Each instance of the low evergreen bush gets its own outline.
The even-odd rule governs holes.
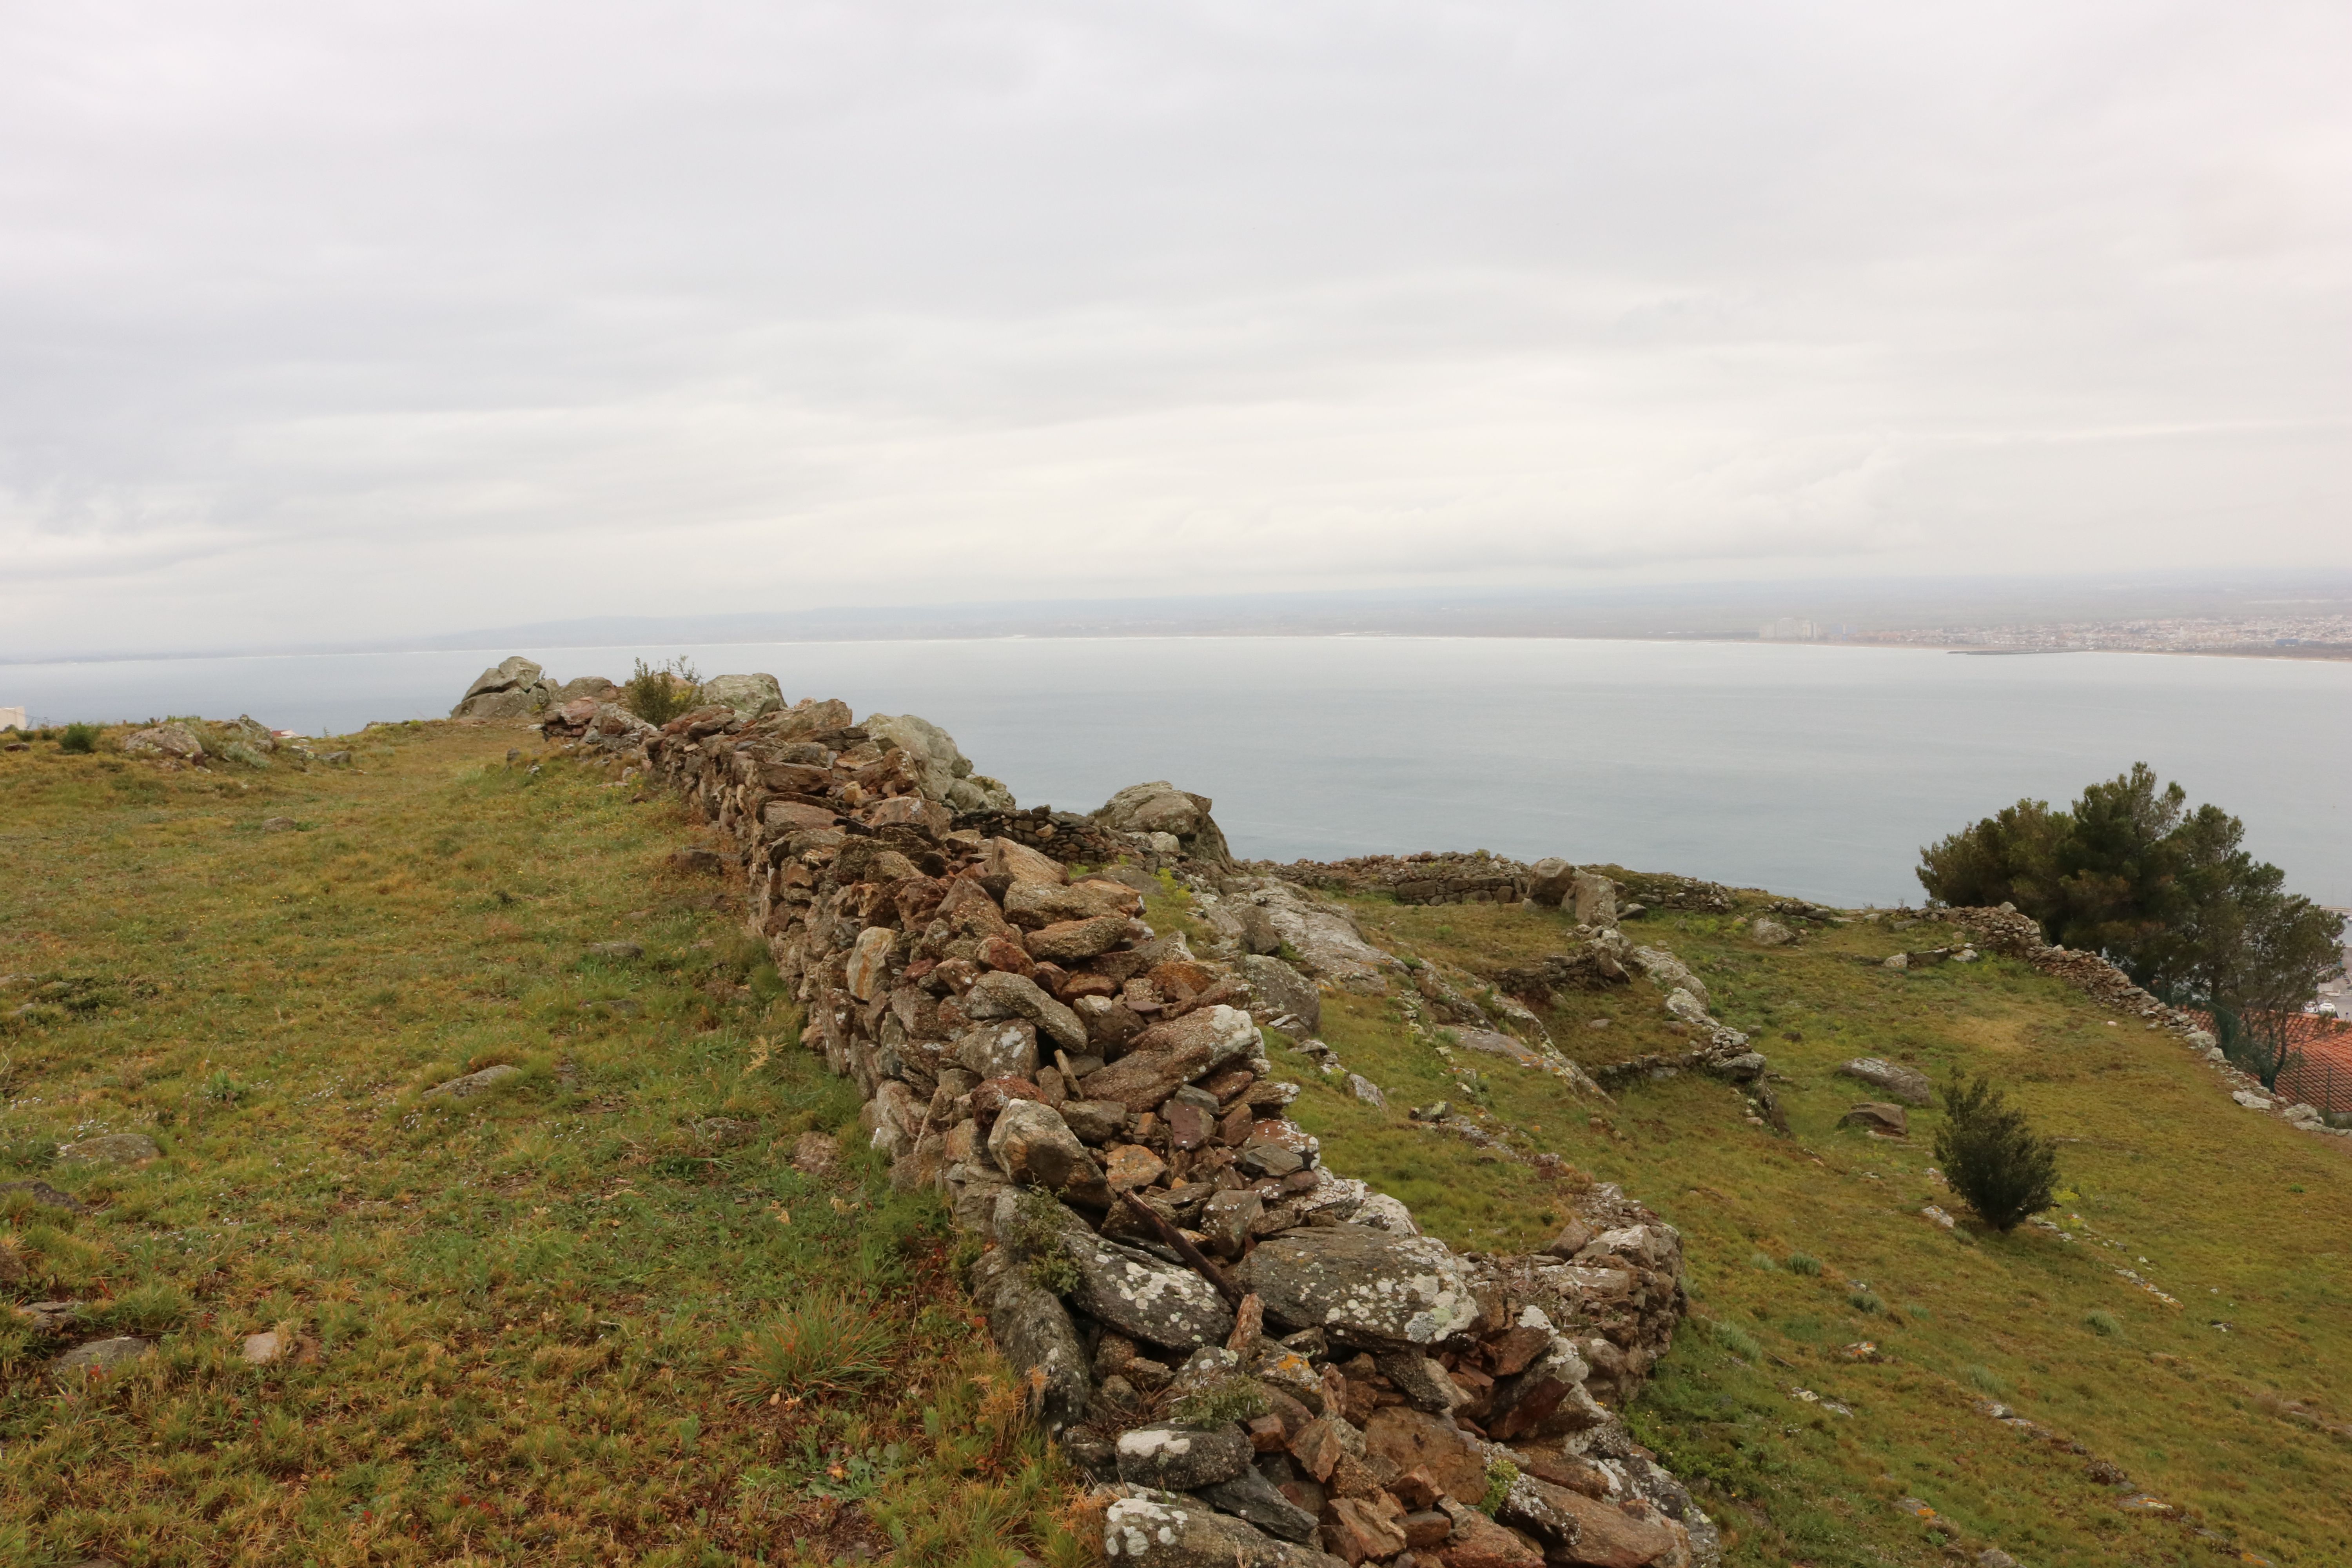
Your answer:
[[[648,666],[642,658],[635,659],[633,675],[624,687],[623,705],[645,721],[660,726],[694,707],[698,701],[702,678],[688,660],[681,658],[660,667]]]
[[[60,734],[58,742],[61,751],[68,753],[88,754],[95,752],[100,731],[96,725],[81,722],[75,722],[66,725]]]
[[[2054,1206],[2058,1173],[2055,1145],[2032,1132],[2023,1111],[2007,1104],[2004,1095],[1981,1076],[1969,1088],[1956,1086],[1944,1091],[1946,1120],[1935,1135],[1935,1152],[1948,1182],[1986,1224],[2005,1234],[2028,1217]]]

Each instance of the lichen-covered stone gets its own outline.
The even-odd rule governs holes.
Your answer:
[[[1430,1345],[1471,1328],[1481,1311],[1463,1261],[1433,1237],[1398,1236],[1361,1226],[1342,1225],[1271,1237],[1261,1243],[1237,1272],[1237,1282],[1262,1298],[1268,1321],[1295,1329],[1318,1325],[1338,1341],[1380,1350]]]
[[[1087,1151],[1052,1108],[1034,1100],[1010,1100],[997,1117],[986,1146],[1001,1169],[1014,1184],[1058,1192],[1069,1187],[1100,1183],[1101,1174]]]
[[[1248,1438],[1236,1428],[1199,1431],[1171,1426],[1150,1426],[1126,1431],[1116,1443],[1120,1479],[1133,1484],[1184,1492],[1233,1479],[1248,1469],[1255,1451]]]
[[[1340,1560],[1309,1547],[1275,1540],[1243,1520],[1215,1512],[1201,1500],[1165,1492],[1140,1491],[1112,1500],[1105,1515],[1104,1555],[1110,1563],[1132,1568],[1347,1568]]]
[[[1043,1374],[1041,1417],[1048,1432],[1058,1432],[1085,1415],[1093,1390],[1086,1353],[1068,1314],[1059,1299],[1033,1281],[1025,1268],[1001,1247],[984,1254],[973,1269],[973,1299],[986,1315],[992,1341],[1016,1368]]]
[[[965,1012],[974,1019],[1025,1017],[1063,1050],[1082,1051],[1087,1043],[1087,1028],[1071,1010],[1051,997],[1026,976],[1008,971],[996,971],[980,976],[961,1001]]]
[[[1191,1269],[1081,1231],[1067,1237],[1064,1247],[1079,1278],[1068,1296],[1073,1304],[1098,1321],[1130,1337],[1171,1349],[1191,1350],[1205,1344],[1222,1344],[1234,1327],[1234,1314],[1209,1283]]]

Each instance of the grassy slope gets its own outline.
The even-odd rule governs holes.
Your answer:
[[[352,770],[174,774],[117,757],[0,754],[0,975],[89,978],[95,1009],[5,1028],[5,1180],[40,1176],[97,1206],[79,1219],[6,1194],[0,1239],[26,1268],[18,1300],[77,1295],[93,1305],[64,1341],[0,1322],[0,1562],[70,1563],[99,1551],[131,1563],[780,1563],[906,1537],[908,1561],[1007,1564],[1023,1546],[1058,1563],[1083,1557],[1048,1514],[1066,1495],[946,1272],[941,1214],[930,1197],[897,1197],[855,1139],[856,1094],[789,1043],[799,1020],[704,883],[670,878],[662,858],[686,837],[677,814],[555,764],[536,777],[502,763],[514,731],[435,727],[371,731]],[[873,1315],[888,1373],[860,1396],[740,1404],[730,1384],[750,1331],[810,1298]],[[60,1397],[41,1374],[47,1355],[101,1331],[157,1335],[161,1353],[86,1395]],[[165,1155],[143,1169],[47,1165],[57,1142],[97,1131],[151,1132]],[[324,1342],[320,1365],[243,1366],[240,1336],[284,1325]],[[527,1075],[471,1101],[419,1101],[421,1088],[500,1060]],[[844,1166],[821,1181],[788,1164],[796,1133],[845,1128]],[[719,1147],[695,1123],[716,1115],[756,1124],[748,1144]],[[586,961],[583,944],[620,936],[644,943],[641,962]],[[30,994],[23,979],[0,986],[0,1014]],[[282,813],[302,830],[265,836],[258,823]],[[640,1013],[582,1010],[597,999],[634,1001]]]
[[[1756,947],[1722,918],[1666,914],[1640,931],[1676,950],[1713,989],[1718,1016],[1755,1035],[1781,1074],[1791,1138],[1749,1124],[1737,1090],[1692,1076],[1634,1086],[1611,1108],[1579,1100],[1554,1079],[1467,1053],[1486,1110],[1520,1149],[1548,1152],[1653,1204],[1685,1237],[1696,1316],[1633,1415],[1638,1430],[1684,1475],[1705,1482],[1740,1563],[1946,1563],[1946,1545],[2000,1546],[2027,1564],[2215,1563],[2250,1552],[2281,1564],[2352,1562],[2352,1440],[2322,1428],[2352,1420],[2352,1331],[2345,1237],[2352,1233],[2352,1151],[2239,1110],[2177,1041],[2108,1019],[2081,995],[2006,960],[1903,973],[1854,962],[1898,951],[1906,935],[1861,923],[1784,950]],[[1560,1205],[1526,1164],[1496,1159],[1406,1121],[1405,1108],[1442,1098],[1476,1104],[1430,1047],[1412,1043],[1392,1002],[1328,998],[1323,1037],[1389,1094],[1387,1112],[1359,1104],[1293,1055],[1286,1065],[1310,1087],[1298,1112],[1337,1167],[1397,1192],[1433,1230],[1465,1249],[1541,1246]],[[2063,1145],[2067,1240],[2029,1226],[2008,1237],[1937,1229],[1919,1210],[1961,1205],[1927,1176],[1935,1112],[1915,1111],[1908,1142],[1875,1140],[1835,1123],[1867,1090],[1832,1069],[1859,1054],[1905,1058],[1946,1082],[1957,1072],[1994,1076]],[[1370,898],[1352,905],[1370,935],[1395,951],[1487,972],[1565,944],[1559,915],[1522,906],[1405,908]],[[1656,993],[1640,984],[1577,997],[1547,1025],[1590,1062],[1626,1058],[1663,1043]],[[2076,1455],[1995,1422],[1978,1406],[1990,1395],[2088,1451]],[[2118,1506],[2145,1491],[2181,1510],[2167,1519]],[[2130,1267],[2183,1303],[2168,1307],[2114,1271]],[[2132,1485],[2102,1484],[2088,1473],[2093,1458],[2117,1465]],[[1791,1394],[1801,1387],[1851,1409],[1844,1416]],[[1933,1505],[1935,1522],[1898,1510],[1905,1496]],[[1792,1254],[1819,1260],[1818,1275],[1790,1270]],[[1878,1359],[1856,1360],[1844,1347],[1867,1341]]]

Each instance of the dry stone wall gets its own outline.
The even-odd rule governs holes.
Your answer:
[[[1272,1023],[1309,1034],[1324,987],[1387,993],[1408,973],[1345,917],[1280,876],[1238,874],[1206,800],[1160,782],[1130,787],[1088,816],[1020,808],[995,784],[976,805],[920,721],[856,723],[844,703],[709,705],[656,730],[607,701],[583,698],[551,710],[541,727],[552,741],[657,776],[733,840],[716,858],[745,880],[747,917],[808,1009],[803,1044],[860,1088],[864,1124],[902,1187],[940,1189],[958,1224],[989,1240],[971,1283],[997,1344],[1026,1374],[1043,1420],[1101,1489],[1107,1557],[1149,1568],[1383,1563],[1407,1568],[1714,1563],[1717,1534],[1686,1491],[1634,1443],[1614,1409],[1637,1393],[1683,1310],[1681,1238],[1649,1209],[1606,1185],[1572,1198],[1573,1218],[1543,1256],[1462,1255],[1419,1231],[1404,1205],[1326,1166],[1318,1142],[1286,1113],[1299,1089],[1276,1078],[1259,1031]],[[1202,894],[1231,962],[1146,924],[1141,892],[1157,874],[1181,878]]]

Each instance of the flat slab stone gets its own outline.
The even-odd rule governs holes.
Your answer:
[[[60,1384],[70,1385],[104,1376],[119,1367],[144,1358],[155,1349],[152,1342],[136,1336],[122,1336],[87,1342],[59,1355],[48,1363],[48,1373]]]
[[[1068,1293],[1071,1302],[1094,1319],[1134,1338],[1169,1348],[1189,1350],[1206,1344],[1222,1344],[1232,1331],[1234,1317],[1213,1287],[1194,1271],[1093,1235],[1073,1233],[1065,1238],[1065,1253],[1077,1268],[1078,1284]]]
[[[162,1151],[153,1139],[142,1134],[115,1133],[88,1139],[62,1147],[58,1156],[61,1161],[100,1163],[133,1163],[160,1157]]]
[[[422,1098],[437,1098],[467,1099],[484,1092],[509,1079],[522,1077],[522,1069],[509,1064],[499,1064],[446,1081],[425,1091]]]
[[[1262,1297],[1267,1320],[1295,1329],[1321,1327],[1337,1339],[1379,1350],[1425,1346],[1468,1329],[1481,1312],[1463,1261],[1435,1239],[1345,1225],[1277,1236],[1261,1242],[1236,1273],[1236,1284]]]
[[[1880,1089],[1893,1099],[1910,1105],[1927,1105],[1932,1101],[1934,1091],[1932,1082],[1926,1074],[1914,1068],[1873,1058],[1849,1060],[1837,1069],[1842,1074],[1857,1079]]]

